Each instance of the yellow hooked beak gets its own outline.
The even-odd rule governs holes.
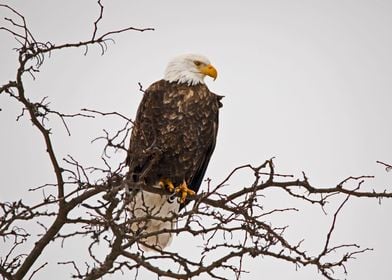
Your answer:
[[[200,73],[202,73],[203,74],[211,77],[215,80],[217,78],[218,74],[216,69],[210,64],[208,65],[204,65],[198,68],[200,69]]]

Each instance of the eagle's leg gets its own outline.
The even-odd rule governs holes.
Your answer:
[[[178,186],[175,190],[175,192],[180,194],[179,202],[182,203],[184,203],[188,195],[195,195],[195,192],[192,190],[188,188],[187,184],[184,179],[183,183]]]
[[[164,178],[159,181],[159,185],[162,189],[166,189],[170,191],[171,193],[174,192],[175,188],[171,180],[166,178]]]

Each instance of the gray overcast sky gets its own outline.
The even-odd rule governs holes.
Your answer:
[[[141,82],[145,87],[162,77],[165,66],[171,57],[184,53],[198,53],[208,56],[220,73],[215,83],[207,79],[209,89],[224,96],[217,147],[206,175],[218,183],[235,167],[245,163],[259,163],[275,155],[277,170],[299,176],[303,170],[315,186],[331,186],[352,175],[377,175],[377,179],[367,185],[381,190],[391,186],[391,174],[386,173],[376,160],[392,163],[391,98],[392,82],[392,1],[361,0],[343,1],[223,1],[104,1],[105,9],[104,19],[100,27],[101,32],[128,26],[157,28],[155,32],[129,33],[114,37],[116,44],[109,43],[107,53],[101,57],[99,47],[91,47],[87,56],[79,49],[56,52],[44,64],[35,82],[26,77],[27,93],[34,101],[48,95],[54,109],[72,113],[86,107],[106,111],[118,111],[133,118],[141,96],[137,83]],[[3,130],[0,148],[2,186],[0,193],[0,199],[18,199],[30,187],[53,181],[41,139],[25,118],[15,125],[15,118],[20,112],[19,105],[0,95],[0,126]],[[390,272],[392,224],[391,219],[392,201],[384,201],[380,207],[377,202],[352,199],[340,217],[335,241],[353,242],[376,249],[349,262],[347,279],[390,279]],[[15,1],[5,1],[23,14],[37,40],[56,44],[89,39],[99,10],[95,1]],[[103,145],[89,143],[105,128],[116,130],[123,124],[106,118],[98,121],[82,120],[70,122],[72,137],[68,137],[59,122],[53,121],[56,148],[61,156],[74,155],[88,166],[98,164]],[[314,269],[304,268],[296,272],[294,266],[265,259],[248,260],[244,268],[251,272],[242,279],[255,279],[261,275],[265,279],[310,279],[321,278]],[[319,231],[329,225],[330,216],[324,217],[318,209],[309,208],[298,216],[284,222],[293,224],[288,233],[295,241],[305,235],[308,246],[315,248],[324,240]],[[16,69],[16,57],[12,49],[17,43],[3,31],[0,35],[0,84],[14,78]],[[248,182],[244,174],[235,178],[228,188],[241,187]],[[272,196],[267,206],[282,205],[282,199]],[[173,248],[184,248],[186,239],[173,241]],[[57,269],[58,279],[69,279],[68,274]],[[48,273],[57,270],[53,265],[41,279],[53,279]],[[1,24],[8,14],[0,8]],[[58,255],[58,245],[48,253]]]

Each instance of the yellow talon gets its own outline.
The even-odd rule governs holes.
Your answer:
[[[180,193],[180,203],[184,203],[188,195],[192,195],[191,196],[195,195],[195,192],[193,190],[189,189],[184,179],[183,183],[178,186],[175,190],[175,191],[177,194]]]
[[[162,179],[159,181],[159,185],[161,188],[169,190],[170,192],[174,192],[175,188],[171,180],[169,179]]]

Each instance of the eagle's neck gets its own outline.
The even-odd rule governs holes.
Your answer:
[[[192,69],[183,68],[181,64],[175,65],[177,64],[172,64],[166,69],[164,77],[164,80],[171,82],[175,82],[185,84],[191,85],[204,84],[204,79],[205,75],[201,74],[200,72],[194,71],[192,71]]]

